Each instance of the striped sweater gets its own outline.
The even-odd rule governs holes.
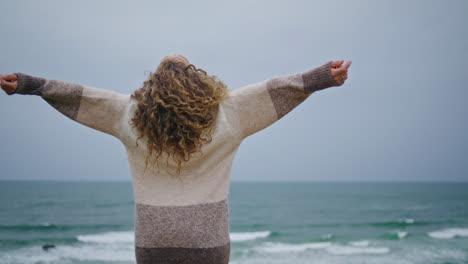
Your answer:
[[[144,169],[147,152],[146,137],[134,144],[139,134],[129,123],[135,112],[138,103],[130,95],[84,85],[16,73],[18,80],[17,94],[39,95],[54,108],[71,119],[84,125],[116,137],[125,145],[131,172],[135,205],[135,252],[137,263],[228,263],[230,251],[228,199],[231,171],[234,157],[241,143],[244,139],[276,122],[310,96],[313,92],[334,86],[340,86],[331,75],[331,60],[321,66],[305,72],[277,77],[229,91],[229,96],[219,106],[211,142],[201,146],[202,154],[193,156],[182,168],[179,179],[166,172],[173,171],[177,164],[164,155],[160,157],[164,162],[159,162],[160,165]]]

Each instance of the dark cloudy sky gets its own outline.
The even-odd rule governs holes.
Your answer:
[[[232,179],[236,181],[302,180],[319,181],[468,181],[468,88],[466,82],[468,74],[468,1],[369,1],[143,1],[2,1],[0,17],[0,74],[21,72],[36,76],[79,83],[129,94],[140,87],[148,72],[153,71],[164,56],[176,53],[184,55],[193,63],[225,81],[232,90],[277,76],[301,72],[321,65],[330,60],[353,60],[346,85],[317,92],[278,122],[245,140],[240,147],[234,162]],[[0,179],[117,180],[131,180],[124,146],[115,138],[72,121],[58,112],[38,96],[0,95]]]

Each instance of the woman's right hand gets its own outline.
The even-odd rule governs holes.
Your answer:
[[[16,90],[18,85],[17,79],[17,75],[15,74],[1,75],[0,73],[0,85],[3,90],[9,95],[13,94]]]

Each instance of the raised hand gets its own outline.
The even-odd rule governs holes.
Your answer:
[[[348,61],[344,66],[343,64],[344,60],[338,60],[340,61],[335,61],[331,63],[331,72],[333,77],[340,85],[344,83],[344,82],[347,78],[348,69],[351,64],[351,61]]]
[[[0,85],[3,90],[9,95],[13,94],[16,91],[18,83],[17,82],[17,75],[15,74],[1,75],[0,73]]]

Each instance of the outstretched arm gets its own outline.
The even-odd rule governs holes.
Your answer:
[[[36,77],[21,73],[0,76],[2,83],[2,87],[8,95],[19,94],[40,96],[53,107],[60,112],[71,119],[84,125],[119,138],[122,118],[130,96],[104,89],[90,87],[85,85],[44,78]]]
[[[341,86],[347,78],[347,70],[351,63],[350,61],[346,65],[342,65],[343,61],[329,61],[321,66],[305,72],[277,77],[254,84],[249,85],[235,90],[230,94],[234,97],[239,119],[239,131],[241,140],[269,126],[284,116],[296,107],[314,92],[330,87],[337,86]]]

